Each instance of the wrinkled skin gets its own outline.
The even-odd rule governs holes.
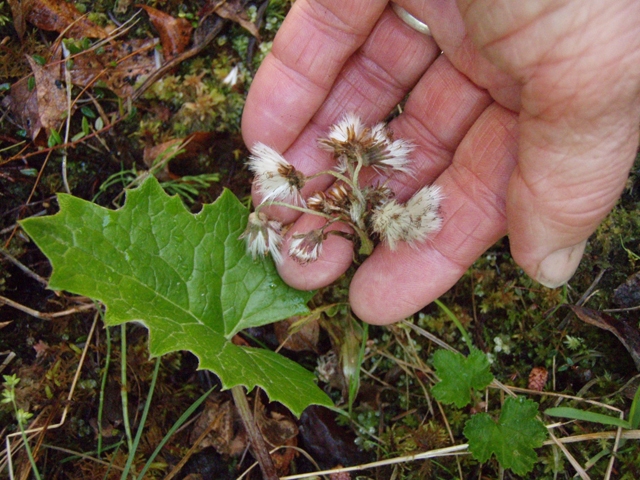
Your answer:
[[[396,136],[415,142],[415,178],[400,175],[389,183],[403,201],[424,184],[435,183],[443,187],[443,228],[432,240],[413,248],[403,244],[394,253],[381,244],[359,268],[351,284],[350,299],[355,313],[363,320],[380,325],[409,316],[449,289],[481,254],[502,236],[508,233],[513,257],[531,277],[550,287],[562,285],[572,276],[580,261],[587,238],[613,207],[625,184],[638,145],[640,116],[640,1],[544,0],[533,2],[507,0],[397,0],[400,5],[430,26],[433,39],[407,27],[383,0],[297,0],[251,86],[243,118],[243,134],[248,147],[259,141],[278,149],[294,165],[309,175],[332,165],[331,156],[317,148],[316,139],[347,111],[356,112],[369,124],[382,120],[407,93],[411,92],[404,111],[390,124]],[[288,258],[279,269],[285,281],[298,288],[311,289],[327,285],[345,271],[352,259],[350,243],[331,234],[319,261],[302,267]],[[294,231],[307,231],[323,222],[306,214],[296,220]],[[330,179],[318,178],[304,188],[305,195],[328,186]],[[276,209],[271,213],[288,222],[297,214]],[[368,181],[380,181],[372,172]]]

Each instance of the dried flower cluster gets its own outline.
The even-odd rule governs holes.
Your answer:
[[[413,245],[426,240],[429,235],[438,231],[441,225],[439,210],[441,194],[438,186],[425,186],[404,204],[395,201],[393,191],[384,184],[372,186],[360,184],[359,177],[363,168],[369,167],[388,176],[397,173],[411,174],[409,158],[414,146],[403,139],[394,139],[386,125],[381,123],[369,128],[355,114],[347,114],[338,123],[330,128],[327,137],[319,140],[319,146],[332,153],[337,162],[334,169],[320,172],[312,176],[306,176],[285,160],[283,156],[269,146],[259,143],[253,146],[248,166],[255,176],[255,184],[263,196],[262,202],[250,216],[247,228],[241,237],[245,239],[248,251],[256,258],[270,253],[277,263],[282,262],[282,224],[268,218],[261,210],[266,205],[279,205],[323,217],[328,221],[321,227],[304,234],[293,234],[287,254],[303,265],[319,259],[323,243],[330,233],[351,239],[358,253],[364,255],[370,254],[376,241],[383,241],[394,251],[400,241]],[[305,199],[300,192],[308,180],[326,174],[332,175],[337,181],[326,191],[316,192]],[[350,234],[335,230],[326,231],[328,227],[337,222],[348,225],[354,233]]]

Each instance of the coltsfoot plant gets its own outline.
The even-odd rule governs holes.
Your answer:
[[[104,320],[107,325],[115,325],[130,321],[142,322],[149,330],[149,351],[155,356],[179,350],[189,350],[200,359],[200,368],[211,370],[218,376],[226,389],[240,384],[250,389],[258,385],[273,399],[281,402],[298,416],[310,404],[333,405],[330,399],[314,382],[314,375],[296,363],[269,350],[239,346],[231,341],[241,330],[309,312],[306,304],[313,294],[289,288],[279,277],[272,262],[256,262],[246,254],[244,244],[238,238],[246,227],[249,212],[230,191],[226,190],[213,204],[207,205],[196,215],[191,214],[177,196],[168,197],[154,177],[149,177],[141,186],[128,192],[124,206],[118,210],[109,210],[87,201],[63,194],[58,196],[60,210],[55,216],[25,219],[20,224],[50,260],[53,269],[48,288],[67,291],[101,301],[106,307]]]
[[[287,254],[302,265],[314,261],[321,255],[323,242],[329,234],[339,235],[352,240],[356,251],[364,256],[370,254],[377,240],[384,242],[394,251],[402,240],[412,245],[423,242],[442,226],[439,211],[441,192],[438,186],[426,186],[419,190],[405,204],[394,200],[394,192],[384,183],[373,185],[362,184],[360,175],[364,168],[369,167],[388,176],[400,173],[411,175],[410,156],[414,147],[409,141],[395,138],[384,123],[366,126],[358,116],[349,113],[330,129],[326,138],[319,139],[319,146],[332,153],[336,161],[334,168],[307,176],[284,159],[282,155],[269,146],[259,143],[253,146],[249,166],[255,177],[255,183],[262,196],[262,201],[250,216],[247,229],[242,236],[246,241],[248,250],[255,258],[270,253],[276,263],[282,262],[283,228],[280,222],[269,218],[263,211],[264,207],[275,205],[287,207],[302,212],[322,217],[327,220],[322,227],[303,234],[293,234]],[[319,191],[304,199],[301,190],[309,180],[324,175],[332,175],[336,181],[326,192]],[[335,222],[347,225],[353,233],[346,233],[341,230],[329,229]]]

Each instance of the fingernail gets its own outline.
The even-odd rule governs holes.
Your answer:
[[[536,280],[543,285],[550,288],[556,288],[566,283],[574,274],[581,260],[586,244],[586,240],[576,245],[558,250],[547,256],[540,264],[536,276]]]

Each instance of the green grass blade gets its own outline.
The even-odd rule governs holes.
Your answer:
[[[463,336],[463,338],[469,349],[473,348],[473,344],[469,334],[463,326],[455,314],[445,305],[440,300],[436,299],[434,302],[454,323]]]
[[[151,383],[139,425],[132,446],[133,450],[129,452],[128,458],[123,472],[121,476],[123,480],[127,478],[135,457],[135,453],[139,444],[150,407],[154,392],[159,370],[161,357],[157,357],[152,377]]]
[[[183,425],[192,414],[216,387],[213,387],[206,392],[193,403],[179,418],[163,438],[149,458],[137,478],[137,480],[143,480],[146,473],[161,450],[175,432],[177,430]]]
[[[640,424],[640,385],[636,391],[630,410],[629,415],[629,423],[632,429],[637,429]]]
[[[627,429],[631,428],[630,422],[616,417],[568,407],[558,407],[556,408],[552,408],[545,410],[545,414],[554,417],[566,418],[585,421],[602,424],[603,425],[610,425]]]

